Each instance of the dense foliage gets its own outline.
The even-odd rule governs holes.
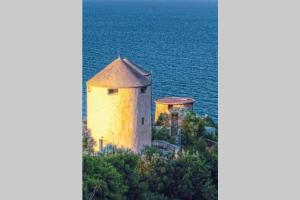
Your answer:
[[[111,164],[103,157],[94,157],[84,156],[83,161],[83,199],[121,199],[126,189],[124,184],[122,184],[122,177],[115,167]]]
[[[160,150],[153,147],[147,148],[139,155],[134,154],[128,150],[116,149],[113,151],[100,154],[96,156],[84,155],[83,160],[83,200],[94,199],[112,199],[121,200],[130,199],[161,200],[174,200],[178,199],[197,200],[217,200],[218,169],[217,148],[212,142],[217,142],[216,137],[207,136],[204,132],[204,126],[207,126],[208,120],[197,116],[193,113],[188,113],[184,120],[182,129],[182,149],[176,156],[163,154]],[[162,136],[152,136],[155,138],[168,139],[164,131]],[[216,124],[209,124],[216,127]]]
[[[164,140],[168,142],[173,144],[175,143],[175,139],[171,137],[170,133],[170,129],[165,128],[167,127],[163,127],[159,129],[157,128],[153,128],[152,131],[152,140]]]
[[[82,147],[83,153],[84,155],[93,154],[94,152],[93,147],[96,143],[92,137],[90,131],[88,130],[86,125],[87,125],[85,121],[84,124],[82,131]]]
[[[156,124],[156,126],[168,126],[169,124],[169,119],[170,121],[169,116],[167,113],[161,113],[158,118]]]

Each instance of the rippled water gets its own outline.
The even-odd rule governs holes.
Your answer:
[[[104,67],[117,57],[119,50],[122,56],[127,57],[147,70],[152,71],[153,85],[153,99],[165,96],[175,96],[190,97],[196,99],[195,111],[200,114],[207,114],[213,117],[216,121],[218,117],[218,101],[217,44],[217,2],[212,3],[196,2],[192,3],[132,2],[114,2],[84,1],[83,6],[83,109],[84,117],[86,113],[86,93],[85,82]]]

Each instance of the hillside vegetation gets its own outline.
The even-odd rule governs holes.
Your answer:
[[[86,152],[83,156],[83,200],[97,199],[118,200],[134,200],[138,199],[153,200],[174,200],[178,199],[197,200],[216,200],[218,187],[218,167],[217,148],[216,144],[218,135],[214,136],[204,134],[204,128],[209,122],[211,126],[218,127],[210,118],[200,118],[194,113],[188,113],[184,120],[182,130],[182,149],[177,155],[171,154],[162,154],[159,149],[152,147],[148,147],[140,154],[134,154],[129,150],[114,148],[114,147],[96,156],[92,156],[90,147],[93,142],[85,132],[84,137],[84,152]],[[164,129],[161,136],[155,133],[157,138],[164,140],[171,140],[166,134]]]

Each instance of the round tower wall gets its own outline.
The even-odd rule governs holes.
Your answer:
[[[119,88],[117,93],[113,94],[108,94],[108,88],[104,88],[91,86],[87,86],[87,127],[90,129],[92,136],[96,142],[95,151],[99,151],[99,140],[103,138],[103,147],[109,144],[115,145],[118,147],[129,148],[135,152],[139,152],[145,146],[151,145],[151,86],[148,86],[145,93],[141,93],[141,88]]]
[[[192,103],[186,104],[167,104],[156,102],[155,113],[155,122],[157,122],[157,119],[158,121],[160,115],[163,114],[170,114],[170,110],[169,106],[172,106],[172,110],[173,109],[179,108],[177,109],[191,110],[193,109],[193,105]]]

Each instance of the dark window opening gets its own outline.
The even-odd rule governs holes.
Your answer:
[[[118,94],[116,93],[118,93],[118,89],[108,89],[108,95]]]
[[[168,108],[169,110],[173,108],[173,105],[168,105]]]
[[[142,87],[141,89],[141,93],[145,93],[147,88],[148,87]]]
[[[144,117],[142,117],[142,125],[144,125]]]

